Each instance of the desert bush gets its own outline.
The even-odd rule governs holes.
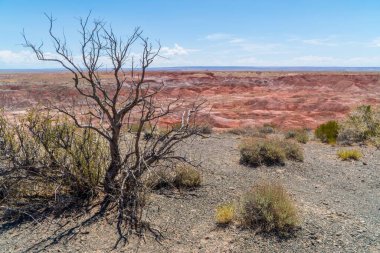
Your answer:
[[[229,203],[225,203],[218,206],[216,210],[216,213],[215,217],[216,223],[222,225],[226,225],[230,223],[234,220],[235,216],[235,204],[231,202]]]
[[[258,184],[240,198],[239,205],[239,219],[242,226],[250,228],[259,229],[265,232],[269,232],[274,231],[282,233],[287,233],[296,227],[299,224],[296,206],[282,185],[275,183],[264,182]]]
[[[294,139],[296,137],[297,133],[297,131],[295,130],[290,130],[286,132],[284,137],[286,138],[284,139]]]
[[[199,124],[201,125],[197,125],[196,128],[198,129],[199,133],[204,134],[212,134],[212,126],[209,124]]]
[[[358,160],[362,157],[362,153],[359,150],[355,149],[342,149],[337,152],[338,157],[344,161],[347,160]]]
[[[275,139],[268,139],[248,138],[244,140],[240,146],[241,163],[256,167],[256,166],[265,165],[269,166],[274,165],[284,165],[286,160],[286,159],[298,161],[303,161],[303,151],[297,143],[285,140]]]
[[[241,160],[240,158],[241,163],[246,164],[251,166],[270,165],[285,165],[286,156],[285,152],[277,140],[269,139],[260,139],[250,138],[245,140],[244,140],[240,147]]]
[[[175,175],[173,183],[177,188],[192,188],[200,186],[202,180],[200,172],[192,166],[183,164],[176,166],[175,171]]]
[[[338,136],[339,129],[339,125],[337,121],[329,121],[323,124],[322,124],[316,128],[315,132],[315,136],[323,142],[331,144],[335,144]]]
[[[7,200],[36,196],[43,196],[47,199],[55,198],[62,195],[68,195],[79,199],[97,195],[97,188],[101,185],[103,176],[108,163],[108,148],[105,142],[94,131],[87,129],[79,129],[65,118],[51,117],[48,112],[39,112],[32,109],[26,116],[13,124],[8,123],[2,115],[0,119],[1,158],[7,161],[9,166],[3,169],[9,170],[9,177],[2,178],[10,182],[5,186],[10,194]]]
[[[247,127],[243,127],[235,128],[228,130],[228,134],[229,133],[236,135],[251,136],[249,137],[265,138],[266,136],[266,134],[262,133],[260,133],[258,129],[254,127],[248,126]]]
[[[144,181],[145,186],[149,188],[154,190],[158,190],[164,188],[174,188],[172,187],[181,188],[194,188],[200,186],[202,180],[200,172],[192,166],[184,164],[178,164],[172,169],[167,167],[163,168],[159,168],[152,171],[148,173]]]
[[[174,187],[174,184],[173,184],[175,176],[174,171],[173,169],[168,168],[164,167],[166,168],[158,168],[147,173],[143,181],[144,181],[144,185],[148,188],[153,190],[157,190],[165,188],[170,188]]]
[[[353,112],[351,112],[345,121],[343,121],[339,130],[338,138],[338,142],[342,144],[364,143],[368,141],[371,142],[380,136],[380,110],[369,105],[358,106]]]
[[[300,146],[300,145],[293,141],[289,141],[285,140],[286,141],[281,141],[280,144],[282,147],[284,149],[286,158],[289,160],[300,162],[302,162],[304,159],[304,155],[303,150]]]
[[[265,124],[257,130],[259,131],[259,132],[263,134],[271,134],[275,133],[275,125],[271,124]]]
[[[305,144],[309,141],[309,137],[308,132],[304,129],[298,129],[294,130],[289,130],[289,131],[285,133],[285,139],[295,139],[297,142]]]

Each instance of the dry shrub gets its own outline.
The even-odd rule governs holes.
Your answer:
[[[229,128],[228,133],[230,133],[236,135],[248,136],[250,137],[265,138],[266,136],[266,134],[262,133],[260,133],[258,129],[254,127],[248,126],[246,127],[242,127],[230,129]]]
[[[279,145],[284,149],[285,153],[286,159],[294,161],[300,162],[304,161],[304,153],[302,148],[296,142],[288,140],[282,140],[284,141],[279,141]]]
[[[302,129],[297,129],[295,130],[291,130],[285,133],[285,139],[295,139],[297,142],[305,144],[309,141],[309,135],[307,131],[308,130]]]
[[[235,218],[235,204],[233,203],[226,203],[219,205],[216,210],[216,214],[215,217],[216,223],[222,225],[226,225],[232,222]]]
[[[286,233],[292,231],[299,223],[297,211],[296,207],[291,198],[282,185],[276,183],[262,182],[253,187],[250,191],[246,193],[240,198],[239,207],[239,219],[242,226],[255,229],[258,229],[265,232],[269,232],[273,231],[281,233]]]
[[[202,181],[202,178],[200,172],[192,166],[184,164],[179,164],[172,169],[168,167],[166,168],[158,168],[149,172],[144,180],[145,186],[153,190],[158,190],[164,188],[186,188],[190,189],[192,188],[199,187]]]
[[[146,174],[145,178],[143,179],[144,183],[144,184],[148,189],[157,190],[167,188],[173,188],[174,186],[173,182],[175,177],[174,170],[169,168],[158,168],[153,170]]]
[[[259,131],[259,132],[263,134],[271,134],[275,133],[275,128],[277,127],[273,124],[265,124],[257,130]]]
[[[173,183],[177,188],[192,188],[200,186],[202,180],[200,172],[192,166],[183,164],[179,165],[175,168],[175,175]]]
[[[363,105],[358,107],[353,111],[350,114],[345,121],[343,121],[339,130],[338,139],[339,144],[349,144],[371,142],[376,143],[376,139],[380,138],[380,112],[379,108],[374,108],[369,105]]]
[[[359,150],[355,149],[342,149],[338,151],[337,154],[340,159],[344,161],[347,160],[358,160],[363,156],[361,152]]]
[[[340,126],[339,125],[337,121],[329,121],[323,124],[322,124],[316,128],[315,132],[315,136],[323,142],[330,144],[335,144],[337,140],[339,129]]]
[[[15,205],[29,207],[38,203],[45,208],[68,204],[73,201],[81,201],[97,195],[98,189],[102,187],[102,181],[109,159],[107,143],[94,131],[79,129],[65,118],[52,117],[48,112],[40,112],[32,109],[24,118],[12,124],[7,121],[4,116],[0,116],[0,158],[6,161],[7,166],[1,168],[2,175],[0,182],[2,191],[6,193],[4,199],[10,206]]]
[[[301,147],[296,143],[291,141],[276,139],[278,138],[268,139],[248,138],[244,140],[240,146],[241,163],[256,167],[257,166],[265,165],[269,166],[274,165],[284,165],[286,160],[303,161],[303,151]]]
[[[212,134],[213,130],[212,131],[212,126],[209,124],[200,124],[195,127],[198,131],[199,133],[204,134]]]

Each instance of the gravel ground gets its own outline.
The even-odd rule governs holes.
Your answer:
[[[241,137],[228,134],[214,134],[211,138],[196,140],[191,146],[191,150],[186,153],[193,158],[202,160],[203,186],[196,191],[188,192],[178,192],[168,195],[153,194],[150,199],[152,203],[149,207],[149,219],[152,225],[163,233],[165,238],[158,244],[148,233],[144,241],[132,238],[128,245],[112,249],[117,238],[112,219],[99,221],[91,226],[70,230],[82,217],[50,219],[38,224],[25,224],[9,229],[0,230],[0,252],[7,252],[136,252],[317,252],[380,252],[380,151],[369,147],[360,147],[364,155],[361,161],[345,162],[338,160],[336,156],[337,148],[315,142],[310,142],[304,145],[305,159],[304,163],[290,163],[282,167],[269,167],[249,168],[239,164],[238,144]],[[275,237],[256,234],[254,232],[233,227],[221,228],[216,226],[214,220],[215,209],[218,204],[234,199],[247,190],[256,182],[263,179],[268,180],[275,180],[285,185],[296,201],[299,208],[302,222],[301,227],[294,238],[282,240]],[[75,236],[58,240],[63,232],[77,232]]]

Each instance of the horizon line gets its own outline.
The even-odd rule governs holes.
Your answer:
[[[215,71],[222,70],[229,71],[227,70],[244,71],[260,71],[271,70],[284,71],[288,70],[297,71],[304,71],[302,70],[315,71],[327,70],[334,71],[349,71],[349,70],[353,71],[357,70],[368,71],[380,71],[380,66],[365,66],[367,67],[359,66],[205,66],[201,65],[199,66],[193,65],[195,66],[183,66],[161,67],[151,67],[147,69],[147,71],[172,70],[182,71],[191,70],[208,71],[206,70]],[[64,72],[69,70],[62,68],[0,68],[0,73],[13,72],[28,72],[28,71],[36,73],[41,72]],[[111,68],[101,68],[100,71],[104,70],[105,71]],[[128,67],[124,69],[129,69]],[[139,68],[136,68],[137,71]]]

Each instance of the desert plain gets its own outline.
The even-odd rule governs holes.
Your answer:
[[[142,240],[133,239],[125,247],[113,249],[116,236],[113,220],[104,220],[87,227],[77,227],[78,221],[85,219],[88,214],[83,213],[73,216],[55,218],[50,217],[40,222],[32,222],[16,225],[3,223],[0,232],[0,252],[187,252],[380,252],[380,169],[380,151],[374,147],[358,146],[364,157],[359,161],[342,161],[335,156],[339,147],[327,145],[315,140],[310,132],[311,141],[302,145],[305,155],[304,163],[290,162],[283,166],[277,166],[252,168],[240,164],[238,148],[243,136],[228,133],[229,129],[270,124],[280,129],[308,128],[312,130],[320,124],[332,119],[337,120],[344,118],[350,110],[361,104],[380,104],[380,73],[312,72],[250,72],[206,71],[165,72],[151,71],[146,79],[154,83],[166,83],[161,98],[168,99],[180,96],[186,100],[201,98],[208,102],[204,113],[214,130],[207,138],[197,138],[181,150],[201,163],[202,187],[189,192],[154,192],[150,198],[147,218],[152,225],[160,230],[165,238],[158,243],[149,234]],[[220,227],[215,224],[215,208],[221,203],[235,199],[260,180],[268,180],[283,183],[295,201],[300,214],[301,224],[294,237],[284,239],[234,227]],[[72,86],[69,73],[0,73],[0,107],[4,107],[6,113],[17,115],[38,104],[46,104],[52,102],[67,103],[78,95]]]

